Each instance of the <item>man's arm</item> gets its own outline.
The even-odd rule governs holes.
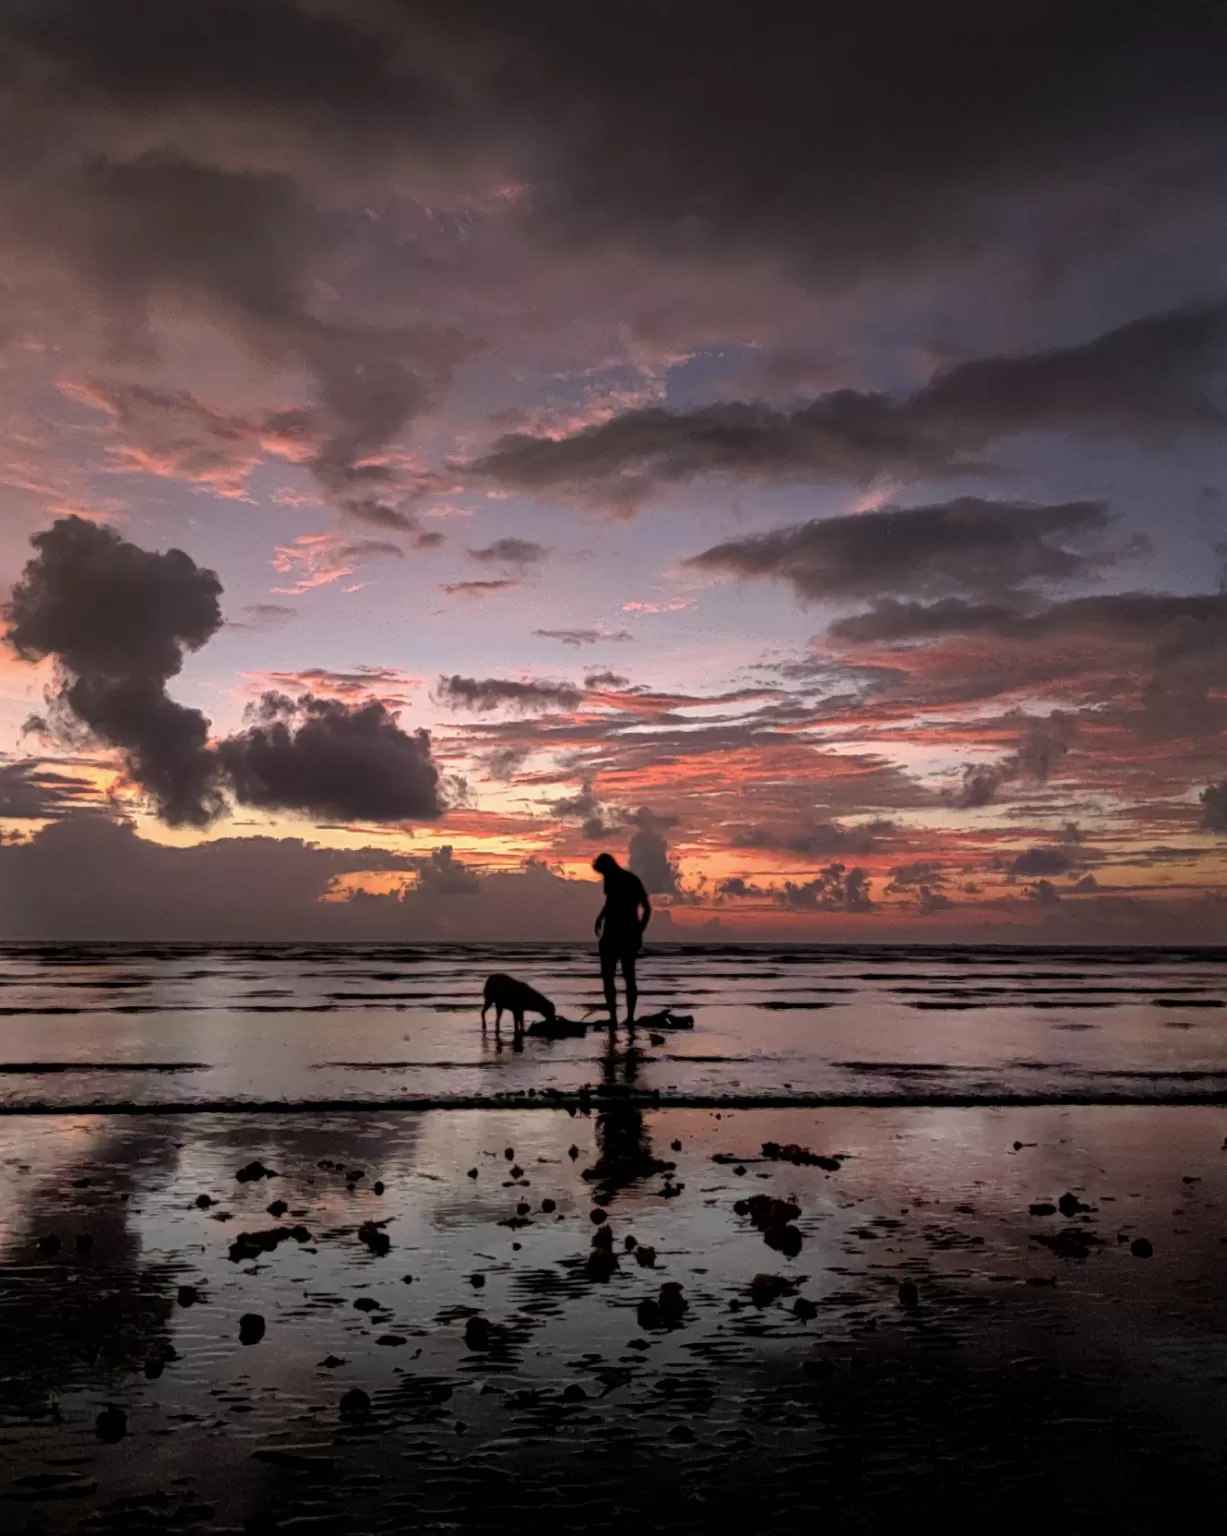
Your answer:
[[[608,903],[606,902],[602,907],[597,917],[594,927],[595,934],[600,937],[605,920],[607,911]]]
[[[638,906],[642,907],[643,915],[639,925],[641,933],[646,930],[652,914],[652,908],[645,888],[641,884]]]

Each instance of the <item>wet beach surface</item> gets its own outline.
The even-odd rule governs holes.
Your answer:
[[[475,1010],[355,1013],[289,1048],[290,1024],[187,1011],[201,1030],[168,1018],[161,1040],[144,1013],[51,1030],[18,1022],[3,1049],[8,1062],[52,1069],[1,1080],[25,1096],[0,1121],[0,1530],[22,1531],[395,1531],[406,1527],[708,1530],[735,1521],[762,1531],[896,1528],[927,1518],[1019,1528],[1075,1518],[1136,1530],[1216,1504],[1227,1490],[1227,1107],[1180,1097],[1223,1065],[1220,1012],[1175,1031],[1155,997],[1222,998],[1221,966],[1171,955],[1114,972],[1145,999],[1097,1003],[1096,1031],[1053,1029],[1091,1011],[993,1002],[973,1029],[968,1011],[911,1010],[913,1036],[891,1039],[874,986],[954,987],[938,965],[895,953],[890,962],[810,956],[803,967],[715,954],[671,957],[666,1000],[695,1013],[694,1030],[647,1034],[483,1048]],[[342,1108],[311,1107],[321,1060],[435,1059],[442,1019],[453,1059],[479,1080],[480,1107],[373,1106],[365,1086]],[[1107,1066],[1148,1073],[1145,1102],[1060,1102],[996,1103],[1017,1082],[1013,1050],[1029,1029],[1055,1067],[1112,1096]],[[837,1011],[774,1010],[696,990],[722,969],[776,986],[840,985],[853,965],[862,973],[911,971],[924,981],[860,982]],[[837,1080],[836,1060],[887,1063],[880,1100],[857,1106],[788,1104]],[[1004,971],[989,960],[958,986],[1041,987],[1024,973],[1078,968],[1026,955]],[[408,1069],[379,1068],[383,1098],[443,1096]],[[186,969],[288,969],[215,950],[172,961]],[[77,954],[90,979],[133,976],[153,961]],[[283,1111],[258,1108],[278,1040],[287,1061]],[[730,1077],[743,1075],[754,1093],[779,1092],[785,1103],[729,1108]],[[229,1075],[241,1090],[220,1110],[218,1088],[181,1087],[206,1072]],[[142,1114],[91,1112],[120,1080]],[[27,1002],[56,982],[25,977],[7,991]],[[576,955],[575,999],[553,989],[572,1017],[588,980]],[[196,1072],[132,1071],[158,1061],[204,1063]],[[508,964],[534,980],[562,962]],[[948,1068],[973,1068],[974,1096]]]

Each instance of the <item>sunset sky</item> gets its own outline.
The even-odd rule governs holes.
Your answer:
[[[599,899],[589,863],[605,847],[633,863],[657,897],[659,938],[1168,942],[1227,941],[1227,176],[1226,8],[1208,3],[685,4],[388,0],[30,0],[0,21],[0,509],[0,929],[16,937],[582,937]]]

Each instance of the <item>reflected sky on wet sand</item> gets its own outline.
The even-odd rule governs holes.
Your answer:
[[[1220,1305],[1227,1281],[1221,970],[1201,955],[876,955],[849,952],[655,953],[645,968],[646,1008],[685,1007],[695,1026],[556,1041],[481,1038],[472,975],[492,967],[488,953],[181,951],[7,953],[0,1146],[0,1524],[15,1531],[390,1531],[423,1524],[705,1530],[730,1519],[773,1532],[837,1507],[851,1529],[882,1529],[957,1504],[968,1520],[997,1518],[1003,1499],[1129,1530],[1227,1490],[1220,1432],[1227,1385]],[[556,948],[500,957],[579,1018],[594,987],[582,952]],[[127,1095],[128,1113],[87,1111]]]

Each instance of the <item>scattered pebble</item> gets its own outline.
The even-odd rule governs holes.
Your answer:
[[[390,1237],[382,1230],[384,1223],[368,1221],[361,1224],[358,1230],[358,1238],[375,1256],[384,1256],[389,1252],[391,1245]]]
[[[362,1388],[354,1387],[344,1393],[339,1402],[339,1414],[344,1419],[355,1422],[364,1421],[370,1417],[372,1404],[369,1396]]]
[[[126,1437],[127,1429],[127,1417],[123,1410],[113,1406],[107,1406],[97,1416],[95,1422],[95,1434],[99,1440],[109,1444],[117,1443]]]
[[[901,1306],[908,1309],[915,1308],[919,1303],[919,1294],[916,1286],[911,1280],[905,1280],[898,1285],[898,1297]]]
[[[188,1283],[179,1287],[177,1293],[177,1299],[178,1305],[185,1308],[194,1305],[199,1299],[198,1289]]]
[[[260,1314],[249,1313],[243,1315],[240,1319],[239,1334],[240,1342],[244,1345],[253,1345],[259,1342],[264,1337],[266,1330],[265,1320]]]
[[[1153,1246],[1147,1238],[1137,1238],[1131,1244],[1131,1255],[1140,1258],[1148,1258],[1153,1256]]]
[[[240,1182],[249,1182],[265,1178],[280,1177],[275,1171],[268,1168],[258,1160],[254,1160],[237,1171],[235,1177]]]

